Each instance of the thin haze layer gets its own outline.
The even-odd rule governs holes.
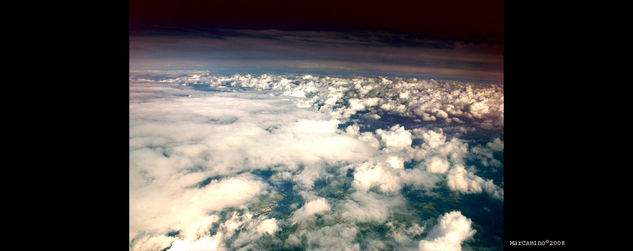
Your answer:
[[[347,75],[353,74],[406,76],[503,83],[503,45],[447,40],[432,40],[394,33],[372,32],[295,31],[291,32],[278,30],[224,30],[177,32],[160,31],[140,33],[130,37],[130,56],[131,68],[136,70],[153,69],[215,69],[219,71],[251,73],[299,73],[307,71],[313,73]]]

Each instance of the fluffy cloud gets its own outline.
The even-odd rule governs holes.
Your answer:
[[[400,157],[389,155],[379,155],[371,161],[366,162],[354,167],[354,179],[351,185],[359,191],[367,192],[374,188],[378,188],[378,191],[391,194],[399,192],[405,185],[411,185],[417,188],[422,189],[429,190],[436,187],[437,183],[441,181],[441,176],[432,173],[419,166],[412,169],[404,169],[404,164]]]
[[[414,117],[431,122],[440,121],[451,123],[460,123],[467,121],[485,128],[496,129],[503,128],[503,114],[504,110],[503,85],[426,80],[394,78],[390,79],[358,77],[350,79],[346,78],[320,77],[305,75],[279,75],[265,74],[258,76],[249,75],[217,76],[202,72],[196,72],[188,75],[180,75],[172,74],[168,83],[186,85],[192,84],[199,85],[205,85],[221,90],[238,87],[245,88],[252,88],[275,95],[291,97],[312,97],[302,101],[306,105],[324,111],[329,111],[343,118],[348,118],[355,113],[369,109],[378,109],[382,112],[394,112],[406,117]],[[144,74],[136,72],[133,76],[133,81],[139,81]]]
[[[440,129],[439,132],[432,130],[423,130],[417,129],[419,130],[414,130],[414,132],[418,133],[423,141],[426,148],[431,148],[429,149],[436,148],[442,145],[446,142],[446,137]]]
[[[169,248],[168,250],[214,250],[223,248],[221,233],[211,237],[209,230],[212,224],[217,222],[219,218],[214,215],[211,216],[203,217],[196,222],[191,222],[182,232],[181,230],[178,236],[168,236],[160,235],[151,237],[147,236],[135,241],[134,246],[130,249],[135,250],[162,250]]]
[[[415,137],[419,137],[424,141],[415,153],[415,158],[421,160],[418,168],[426,171],[430,173],[444,175],[448,188],[454,191],[465,193],[479,193],[486,192],[495,198],[503,200],[504,189],[495,184],[491,179],[486,180],[478,176],[465,168],[465,164],[468,159],[478,159],[482,161],[484,167],[490,166],[490,164],[498,166],[502,164],[492,156],[493,149],[499,150],[503,150],[503,142],[498,138],[486,144],[487,147],[476,146],[469,148],[468,144],[456,138],[449,139],[441,130],[437,131],[422,129],[416,129],[414,132]]]
[[[163,250],[172,246],[172,243],[180,239],[177,238],[161,235],[156,236],[144,236],[141,238],[136,240],[131,250]]]
[[[426,170],[431,173],[445,173],[448,171],[450,163],[444,158],[437,156],[433,156],[424,163],[426,166]]]
[[[291,218],[293,223],[295,223],[311,218],[313,215],[320,214],[330,211],[331,207],[327,201],[323,198],[318,198],[308,202],[296,211],[294,213]]]
[[[158,93],[153,86],[141,83],[131,87],[130,119],[130,240],[144,232],[166,233],[171,230],[182,229],[204,216],[206,212],[245,204],[268,189],[267,185],[255,176],[244,174],[230,178],[235,174],[248,170],[278,165],[279,169],[294,168],[300,163],[314,163],[322,161],[351,161],[370,157],[374,149],[361,141],[338,130],[336,121],[316,112],[298,108],[292,102],[255,94],[245,94],[209,93],[192,90],[185,92],[178,86],[165,87]],[[225,177],[209,180],[206,186],[198,188],[196,184],[210,177]]]
[[[354,174],[354,181],[353,183],[354,187],[362,191],[366,191],[375,185],[379,185],[382,191],[386,191],[386,192],[398,190],[401,185],[397,177],[387,170],[386,170],[380,165],[372,166],[367,163],[362,165],[357,168]]]
[[[461,245],[462,243],[475,235],[476,231],[471,228],[472,221],[464,216],[458,211],[452,211],[441,216],[437,225],[434,226],[427,236],[426,239],[419,242],[419,250],[424,251],[458,251],[462,250]]]
[[[199,250],[217,250],[226,249],[218,238],[214,237],[205,237],[200,239],[193,241],[180,240],[173,242],[171,248],[168,249],[168,251],[176,251]]]
[[[498,86],[397,78],[339,78],[302,75],[247,75],[219,76],[201,72],[181,72],[175,73],[148,72],[132,74],[130,93],[130,244],[131,250],[260,249],[276,245],[339,250],[344,249],[408,247],[416,244],[424,230],[423,225],[391,226],[390,241],[358,239],[359,229],[356,224],[395,224],[394,213],[408,208],[409,204],[400,192],[406,186],[428,192],[441,184],[458,193],[486,193],[503,201],[503,188],[479,176],[478,168],[502,168],[503,163],[494,158],[503,148],[501,137],[473,146],[459,135],[477,133],[479,129],[503,130],[503,88]],[[250,213],[252,203],[282,192],[284,196],[296,196],[283,214],[257,209]],[[434,230],[419,247],[460,247],[462,240],[434,233],[455,231]],[[297,227],[283,242],[277,233],[292,225]],[[482,164],[476,168],[470,165],[474,159]],[[275,201],[264,209],[270,210],[277,206]],[[221,219],[220,210],[228,216]],[[377,128],[368,121],[377,121]]]
[[[389,156],[386,161],[393,169],[403,169],[404,167],[404,163],[402,159],[397,156],[392,156]]]
[[[450,189],[461,192],[466,193],[480,193],[484,190],[492,196],[498,199],[503,199],[504,191],[493,183],[492,180],[485,180],[482,178],[477,176],[472,173],[467,171],[463,166],[457,165],[448,172],[447,179],[447,184]]]
[[[219,216],[215,215],[204,217],[200,219],[200,220],[185,227],[181,234],[185,240],[191,241],[206,237],[210,234],[209,230],[213,224],[219,221]]]
[[[233,249],[257,249],[257,242],[262,236],[269,235],[274,235],[279,229],[278,224],[276,219],[270,219],[262,215],[256,217],[246,209],[240,209],[240,211],[233,211],[223,222],[218,215],[212,215],[200,218],[198,221],[191,223],[184,229],[180,231],[174,236],[167,236],[163,235],[153,236],[144,236],[134,241],[131,250],[206,250]],[[215,228],[214,232],[210,231]]]
[[[342,161],[364,159],[371,155],[373,148],[362,141],[349,136],[338,130],[336,120],[327,120],[325,115],[294,107],[292,102],[275,99],[265,99],[261,95],[254,101],[248,96],[241,98],[220,95],[195,98],[180,98],[131,104],[131,147],[154,147],[159,143],[167,155],[175,155],[171,158],[181,157],[190,163],[181,163],[182,169],[196,165],[206,167],[213,166],[215,174],[226,174],[240,172],[240,167],[259,168],[282,163],[293,165],[300,163],[314,163],[324,159],[330,161]]]
[[[261,234],[267,234],[272,235],[279,230],[278,224],[276,219],[266,219],[259,224],[256,231]]]
[[[240,215],[234,212],[233,217],[218,228],[225,233],[223,236],[225,242],[230,243],[230,247],[233,249],[240,249],[244,250],[255,249],[260,249],[258,241],[261,237],[274,235],[279,229],[279,227],[277,219],[268,219],[265,215],[261,215],[258,217],[254,217],[254,215],[247,212]]]
[[[176,182],[158,180],[148,186],[131,191],[130,200],[130,239],[143,232],[151,231],[164,234],[170,230],[184,230],[194,225],[202,219],[206,219],[207,212],[220,210],[229,207],[236,207],[248,203],[257,196],[265,192],[267,185],[251,175],[243,175],[225,179],[219,181],[215,180],[203,188],[196,188],[172,187]]]
[[[376,132],[377,136],[380,137],[381,141],[385,147],[390,148],[406,148],[411,146],[412,142],[411,133],[403,127],[399,125],[395,125],[388,130],[377,129]]]

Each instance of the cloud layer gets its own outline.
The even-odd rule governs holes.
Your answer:
[[[397,34],[385,34],[374,32],[346,33],[334,32],[263,30],[224,30],[215,34],[211,33],[201,36],[199,32],[176,35],[168,33],[137,34],[130,37],[130,67],[137,70],[146,69],[159,69],[196,68],[226,71],[267,72],[317,72],[325,74],[346,74],[371,73],[434,77],[434,78],[503,82],[503,47],[480,43],[472,43],[457,41],[446,41],[407,37],[403,37]]]
[[[411,194],[417,194],[426,200],[482,194],[503,203],[503,178],[493,175],[503,171],[503,86],[459,82],[392,78],[344,78],[303,75],[215,75],[199,71],[141,71],[130,74],[130,250],[255,249],[275,247],[283,248],[360,249],[458,247],[473,236],[471,221],[458,211],[446,213],[430,231],[429,221],[439,216],[438,205],[412,201]]]

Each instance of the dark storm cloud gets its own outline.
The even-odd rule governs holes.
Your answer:
[[[151,31],[146,31],[130,37],[131,66],[135,69],[176,67],[191,68],[256,69],[274,71],[306,71],[332,73],[412,75],[422,77],[448,78],[498,82],[503,80],[503,59],[502,46],[484,43],[478,43],[450,40],[431,40],[400,33],[358,31],[353,32],[317,31],[258,30],[230,30],[224,29],[202,30],[165,27]]]

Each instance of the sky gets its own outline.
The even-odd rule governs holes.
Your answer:
[[[503,1],[428,1],[397,1],[388,3],[347,1],[343,4],[332,1],[309,1],[297,4],[292,1],[253,2],[247,1],[130,1],[130,67],[137,70],[150,69],[202,69],[220,72],[258,72],[299,73],[304,72],[346,75],[350,74],[412,76],[428,78],[466,80],[503,83]]]
[[[185,28],[203,27],[209,28],[246,29],[316,30],[339,30],[380,29],[447,39],[460,39],[470,41],[488,41],[496,43],[503,43],[503,1],[498,0],[490,1],[390,1],[303,1],[299,4],[295,1],[202,1],[198,0],[172,1],[131,0],[130,5],[130,27],[134,33],[146,29],[146,25],[155,25]]]

